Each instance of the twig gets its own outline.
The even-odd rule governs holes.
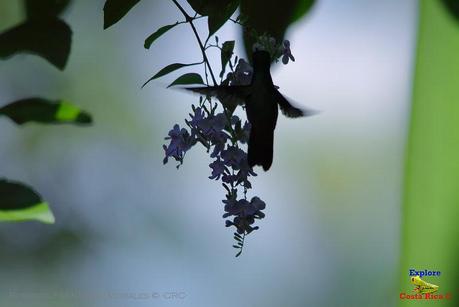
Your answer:
[[[200,38],[196,28],[193,22],[193,18],[189,15],[177,1],[178,0],[172,0],[172,1],[178,8],[184,16],[186,20],[190,25],[194,33],[197,40],[203,56],[203,59],[208,67],[213,82],[216,87],[217,83],[217,82],[212,70],[210,66],[210,64],[205,51],[205,48]]]

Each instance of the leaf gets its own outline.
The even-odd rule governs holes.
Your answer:
[[[116,23],[128,13],[140,0],[106,0],[104,7],[104,29],[108,28]]]
[[[226,66],[231,58],[232,57],[235,44],[235,43],[234,39],[233,41],[228,41],[224,42],[221,51],[221,65],[222,69],[220,73],[220,78],[222,78],[226,70]]]
[[[0,114],[8,117],[16,123],[16,124],[21,125],[28,122],[35,122],[49,124],[60,124],[64,123],[83,124],[88,124],[92,123],[92,119],[90,115],[72,104],[65,101],[51,101],[40,98],[30,98],[17,101],[0,108]]]
[[[64,22],[54,17],[49,19],[33,19],[0,34],[0,59],[6,59],[18,53],[31,53],[36,54],[47,60],[52,64],[62,70],[66,65],[70,51],[71,45],[71,39],[72,33],[70,27]]]
[[[25,0],[25,6],[27,17],[28,19],[39,18],[43,18],[56,17],[63,12],[70,2],[70,0]]]
[[[204,84],[204,82],[202,78],[199,74],[195,73],[187,73],[178,78],[168,86],[168,88],[175,85],[180,85],[199,84]]]
[[[459,60],[458,56],[459,44],[459,26],[440,1],[420,0],[419,28],[417,34],[417,50],[409,129],[408,143],[406,147],[404,185],[401,224],[401,257],[399,269],[401,282],[400,287],[403,292],[412,287],[407,277],[409,268],[435,269],[442,272],[441,282],[444,286],[443,291],[447,292],[450,285],[454,285],[451,289],[456,289],[459,273],[459,264],[457,257],[459,250],[459,229],[458,225],[459,209],[458,203],[459,197],[459,165],[458,161],[459,153]],[[445,301],[444,306],[457,306],[457,297],[450,301]],[[401,300],[399,306],[413,306],[405,300]]]
[[[162,69],[152,77],[145,82],[142,86],[142,88],[144,87],[151,81],[158,78],[170,73],[183,67],[197,65],[202,63],[181,64],[183,63],[175,63],[167,66]]]
[[[219,28],[225,24],[228,19],[233,15],[240,3],[240,0],[221,0],[217,1],[213,0],[188,0],[188,2],[193,9],[199,14],[203,16],[208,16],[208,24],[209,36],[213,35]]]
[[[164,26],[160,28],[152,34],[145,40],[144,47],[147,49],[149,49],[154,41],[164,34],[165,33],[174,27],[179,24],[178,21],[177,23],[169,25]]]
[[[239,257],[241,255],[242,251],[242,248],[235,256],[235,257]]]
[[[314,4],[315,2],[315,0],[299,0],[298,3],[297,7],[291,19],[291,23],[293,23],[299,20],[308,13]]]
[[[442,0],[442,1],[451,14],[455,17],[458,22],[459,20],[459,1],[455,0]]]
[[[239,5],[239,0],[229,0],[225,1],[217,2],[217,3],[222,5],[222,9],[218,9],[210,14],[209,13],[208,24],[209,36],[213,35],[216,32],[223,26],[234,13]]]
[[[54,223],[55,220],[53,215],[49,208],[49,205],[40,198],[42,197],[30,188],[21,183],[9,181],[5,179],[0,179],[0,221],[17,221],[36,220],[45,223]]]

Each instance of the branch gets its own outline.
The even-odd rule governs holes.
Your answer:
[[[178,8],[184,16],[186,20],[190,25],[194,33],[202,53],[203,59],[206,64],[208,68],[213,82],[216,87],[217,83],[217,82],[212,70],[208,59],[205,50],[205,48],[200,38],[196,28],[193,22],[194,18],[187,14],[187,13],[184,9],[177,1],[178,0],[172,0],[172,1]]]

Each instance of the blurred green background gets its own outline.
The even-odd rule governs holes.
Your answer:
[[[72,50],[67,68],[63,73],[36,56],[20,55],[0,63],[0,104],[31,96],[68,99],[92,113],[95,124],[90,128],[52,127],[32,124],[20,129],[7,120],[0,121],[0,175],[25,182],[36,188],[51,205],[58,222],[52,226],[35,223],[0,224],[0,306],[394,306],[399,303],[401,224],[404,167],[417,36],[418,1],[320,0],[307,17],[294,24],[286,33],[297,62],[273,67],[273,79],[283,93],[302,105],[322,110],[318,116],[293,121],[280,116],[276,131],[275,157],[272,169],[254,178],[252,193],[267,201],[266,218],[258,223],[261,228],[248,237],[243,255],[235,260],[231,230],[224,227],[222,198],[224,191],[218,183],[209,180],[209,160],[203,149],[196,148],[187,154],[184,165],[177,171],[173,165],[162,166],[164,136],[175,123],[182,124],[196,98],[182,92],[165,89],[173,74],[140,90],[142,83],[167,64],[174,62],[193,62],[201,57],[189,27],[185,25],[176,28],[163,37],[148,51],[143,48],[144,39],[162,25],[181,20],[180,12],[168,1],[143,1],[118,24],[103,32],[103,1],[75,1],[64,16],[74,32]],[[20,1],[0,0],[0,32],[23,19]],[[239,29],[229,22],[219,32],[220,41],[236,38],[236,52],[243,55]],[[159,293],[158,299],[142,299],[140,293]],[[200,21],[197,28],[205,33],[206,24]],[[219,62],[219,54],[214,53],[211,61]],[[179,292],[181,297],[166,295]],[[411,291],[411,284],[402,290]]]

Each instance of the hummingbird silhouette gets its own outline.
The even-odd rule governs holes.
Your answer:
[[[266,172],[272,166],[273,154],[274,132],[276,125],[278,114],[278,105],[284,115],[291,118],[314,115],[317,112],[310,110],[303,110],[292,105],[277,89],[273,83],[270,71],[271,61],[270,55],[267,51],[261,50],[257,50],[252,53],[253,73],[252,82],[248,85],[238,85],[234,86],[228,85],[197,87],[188,87],[185,89],[195,92],[206,95],[217,97],[222,103],[231,101],[238,104],[245,103],[245,107],[248,120],[251,125],[250,134],[248,144],[248,163],[250,167],[257,165],[262,166]]]

